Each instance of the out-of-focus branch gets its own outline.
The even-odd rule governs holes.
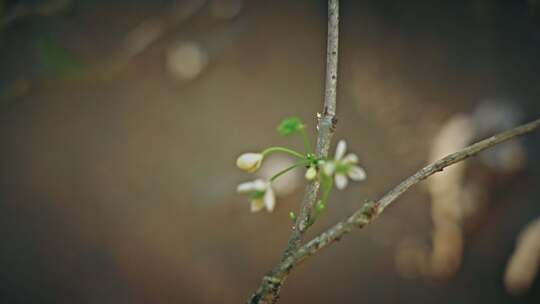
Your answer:
[[[537,218],[523,229],[520,233],[517,241],[516,248],[509,261],[506,268],[504,280],[505,286],[508,291],[513,294],[519,294],[523,293],[529,289],[533,283],[536,276],[539,270],[540,262],[540,218]]]
[[[125,39],[123,48],[119,52],[118,56],[128,61],[137,55],[143,52],[165,35],[172,29],[176,28],[185,21],[189,19],[197,13],[206,4],[207,0],[193,0],[191,1],[177,1],[161,16],[149,18],[141,23],[129,32]]]
[[[318,115],[316,155],[319,158],[326,158],[330,147],[332,137],[337,123],[336,114],[336,103],[338,60],[339,24],[339,0],[328,0],[327,56],[324,105],[322,113]],[[306,188],[299,215],[295,222],[286,248],[283,254],[281,261],[269,274],[265,276],[258,290],[253,294],[248,303],[274,303],[278,300],[280,288],[290,270],[283,266],[293,257],[296,256],[298,250],[301,245],[303,237],[310,225],[310,218],[313,212],[319,190],[320,185],[318,181],[312,181]]]
[[[10,9],[4,14],[0,15],[0,30],[4,29],[10,26],[11,24],[20,19],[33,16],[49,16],[54,14],[67,8],[71,4],[71,0],[49,0],[45,1],[40,1],[36,3],[32,4],[26,3],[17,3]],[[0,3],[0,13],[3,13],[1,5]]]
[[[175,29],[188,21],[204,8],[209,0],[175,0],[166,11],[158,16],[149,17],[129,31],[119,47],[110,53],[111,55],[93,66],[84,68],[78,73],[60,81],[56,79],[40,78],[36,79],[23,77],[12,84],[5,90],[0,89],[0,105],[4,102],[23,97],[34,87],[44,86],[50,88],[65,85],[66,81],[73,82],[83,82],[108,81],[119,75],[134,62],[137,57],[145,52]],[[14,21],[24,17],[36,15],[50,15],[62,9],[71,3],[71,0],[50,0],[35,6],[20,5],[15,7],[4,16],[0,16],[0,30],[8,26]]]

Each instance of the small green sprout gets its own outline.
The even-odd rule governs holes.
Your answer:
[[[284,118],[277,128],[277,131],[283,136],[289,136],[293,134],[301,131],[301,129],[306,128],[300,119],[300,118],[294,116],[292,117]]]

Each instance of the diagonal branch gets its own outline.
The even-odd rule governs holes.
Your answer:
[[[298,250],[295,255],[290,257],[283,265],[283,269],[291,270],[296,265],[315,253],[337,241],[346,234],[352,231],[354,227],[361,228],[369,224],[391,204],[406,191],[423,180],[438,172],[442,172],[444,168],[462,161],[496,145],[506,141],[531,132],[540,128],[540,118],[528,123],[495,135],[471,145],[457,152],[451,154],[423,168],[403,181],[378,200],[367,203],[343,221],[339,222],[307,243]]]

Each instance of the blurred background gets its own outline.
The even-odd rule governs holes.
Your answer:
[[[280,119],[294,114],[304,119],[314,140],[315,113],[322,110],[326,35],[326,1],[156,0],[3,0],[0,8],[0,303],[241,303],[256,289],[263,274],[278,261],[290,231],[289,210],[297,211],[304,187],[303,172],[291,176],[278,190],[276,211],[250,214],[248,199],[235,193],[236,184],[253,178],[235,168],[235,159],[241,152],[258,151],[273,144],[302,148],[299,138],[280,138],[275,130]],[[540,116],[540,1],[342,1],[341,6],[341,33],[337,139],[345,138],[369,175],[366,181],[332,193],[329,207],[311,231],[311,236],[357,209],[365,199],[375,199],[430,160],[483,137]],[[402,303],[539,303],[540,228],[535,224],[540,215],[540,137],[538,132],[476,158],[407,193],[371,226],[353,233],[294,270],[282,291],[282,303]],[[271,157],[261,172],[275,171],[290,162],[288,158]]]

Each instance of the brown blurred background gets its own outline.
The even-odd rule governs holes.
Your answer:
[[[178,1],[28,0],[0,2],[0,303],[242,303],[279,258],[291,228],[287,213],[298,208],[304,184],[301,178],[291,181],[295,191],[279,198],[275,213],[250,214],[247,199],[235,193],[236,184],[251,178],[233,166],[240,152],[256,151],[270,145],[301,147],[299,140],[279,137],[274,129],[283,116],[300,115],[314,135],[315,113],[321,109],[325,58],[326,1],[195,0]],[[333,193],[329,208],[313,229],[314,234],[355,210],[364,199],[377,197],[427,162],[432,143],[443,123],[458,113],[473,113],[481,102],[502,101],[520,113],[520,123],[540,116],[540,1],[352,1],[342,0],[337,139],[346,138],[368,173],[368,181]],[[445,279],[402,272],[394,260],[400,243],[412,237],[430,247],[432,230],[430,197],[423,184],[407,194],[365,231],[357,231],[296,269],[283,289],[282,303],[540,303],[540,277],[521,296],[509,296],[503,285],[504,270],[521,229],[540,215],[540,136],[534,133],[520,142],[527,155],[524,167],[512,174],[480,168],[496,181],[480,182],[489,202],[477,224],[466,233],[461,267]],[[479,179],[472,173],[466,183]]]

